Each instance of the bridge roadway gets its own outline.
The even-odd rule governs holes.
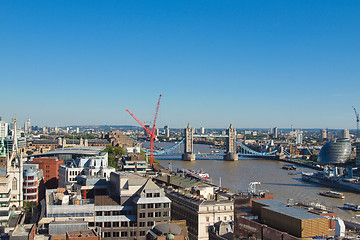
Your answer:
[[[194,134],[193,137],[196,138],[194,137],[199,138],[226,138],[230,136],[226,135],[216,135],[200,134]]]

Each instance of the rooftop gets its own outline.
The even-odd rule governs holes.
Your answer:
[[[283,202],[271,199],[267,199],[269,200],[255,200],[255,202],[259,202],[259,203],[267,205],[267,206],[263,207],[273,211],[292,217],[302,220],[324,218],[320,216],[309,212],[301,208],[288,206],[284,203]]]
[[[48,151],[49,152],[39,154],[31,155],[31,157],[46,156],[56,155],[65,154],[85,155],[92,156],[96,155],[100,155],[101,151],[102,151],[106,148],[104,147],[91,146],[87,147],[78,147],[60,148],[56,149]]]

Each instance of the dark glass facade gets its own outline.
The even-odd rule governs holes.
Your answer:
[[[317,160],[319,163],[328,164],[344,163],[349,159],[351,151],[351,147],[350,140],[348,139],[338,139],[336,140],[332,140],[325,143],[321,149],[318,156],[318,160]]]

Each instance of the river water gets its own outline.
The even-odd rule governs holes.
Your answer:
[[[338,216],[344,219],[360,223],[360,219],[353,218],[358,213],[353,211],[345,210],[342,207],[345,202],[360,204],[360,194],[353,193],[302,181],[301,178],[301,172],[315,172],[315,170],[301,166],[297,166],[297,171],[289,171],[281,169],[285,162],[258,158],[241,158],[235,162],[223,161],[222,151],[220,150],[219,156],[209,154],[214,150],[207,145],[199,144],[194,144],[194,152],[203,156],[192,162],[186,162],[181,160],[181,155],[183,151],[183,143],[182,146],[170,155],[164,156],[156,156],[162,166],[171,168],[176,171],[177,168],[181,168],[197,170],[203,170],[209,174],[214,184],[219,185],[221,180],[221,186],[228,188],[234,192],[238,192],[243,190],[247,190],[250,182],[262,182],[256,189],[268,191],[274,194],[274,199],[286,202],[290,199],[294,199],[297,202],[317,202],[327,207],[338,214]],[[345,194],[345,200],[326,197],[319,195],[321,191],[334,190]],[[167,148],[175,144],[173,143],[165,143],[155,143],[155,146]],[[296,173],[294,176],[287,173]]]

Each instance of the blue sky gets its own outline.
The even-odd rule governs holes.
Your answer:
[[[128,108],[144,121],[152,121],[159,93],[163,95],[158,120],[158,126],[184,127],[189,123],[196,127],[226,127],[231,123],[238,128],[264,127],[329,128],[356,128],[352,104],[360,110],[359,91],[360,77],[360,1],[138,1],[110,1],[0,1],[0,99],[1,103],[0,114],[7,122],[15,116],[22,122],[29,117],[33,125],[50,126],[97,124],[137,124],[124,109]]]

